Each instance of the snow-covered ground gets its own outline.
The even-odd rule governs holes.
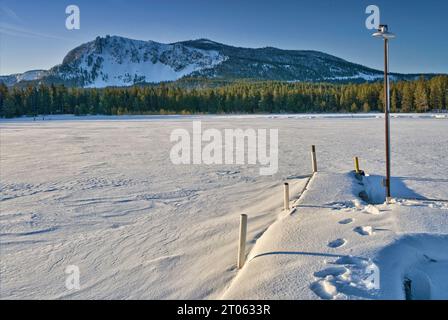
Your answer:
[[[215,298],[403,298],[403,278],[410,278],[415,297],[427,297],[428,282],[432,297],[447,298],[448,205],[440,199],[448,200],[448,117],[408,115],[392,118],[392,171],[395,189],[405,193],[395,196],[427,200],[405,200],[398,198],[390,205],[370,205],[359,199],[358,192],[364,189],[373,199],[378,190],[378,176],[384,173],[383,120],[377,115],[361,116],[276,115],[272,116],[199,116],[204,128],[279,128],[279,172],[273,176],[260,176],[257,165],[173,165],[170,160],[170,134],[173,129],[184,128],[191,131],[192,121],[198,116],[110,117],[54,117],[50,120],[13,119],[0,121],[0,176],[1,180],[0,245],[1,270],[0,297],[44,299],[60,298],[153,299],[178,298],[194,299]],[[292,215],[282,212],[282,183],[289,181],[293,202],[308,179],[310,171],[309,147],[312,143],[317,147],[319,173],[314,176]],[[242,212],[249,215],[248,261],[241,271],[235,269],[239,216]],[[67,291],[65,268],[70,265],[80,266],[80,291]],[[381,283],[380,290],[368,288],[360,279],[373,264],[379,266]],[[370,176],[359,182],[350,172],[354,155],[360,156],[361,166]]]

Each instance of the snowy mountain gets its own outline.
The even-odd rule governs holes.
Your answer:
[[[46,75],[48,71],[42,70],[32,70],[24,73],[15,74],[4,76],[0,76],[0,82],[4,82],[7,86],[11,86],[19,82],[26,81],[32,81],[40,79]]]
[[[197,71],[212,68],[227,58],[215,50],[206,50],[198,49],[179,44],[163,44],[151,41],[138,41],[114,36],[103,38],[99,37],[94,41],[82,45],[69,52],[61,65],[54,67],[50,72],[50,76],[58,77],[67,81],[73,81],[77,84],[86,87],[126,86],[143,82],[151,82],[172,81]]]
[[[74,49],[65,56],[62,63],[47,71],[39,70],[8,76],[0,76],[0,81],[9,86],[37,81],[83,87],[129,86],[138,83],[156,83],[166,81],[174,81],[186,76],[203,78],[275,80],[288,81],[374,81],[382,78],[382,72],[317,51],[285,50],[269,47],[256,49],[235,47],[218,43],[207,39],[203,39],[166,44],[150,41],[141,41],[115,36],[97,37],[97,38]],[[413,79],[418,75],[409,75],[393,74],[394,79]]]
[[[229,58],[226,61],[212,69],[206,70],[201,70],[193,73],[193,76],[203,76],[210,77],[214,76],[235,79],[244,78],[266,80],[299,81],[340,81],[355,80],[370,81],[383,77],[383,72],[346,61],[337,57],[317,51],[301,50],[284,50],[271,47],[259,48],[242,48],[224,45],[205,39],[198,40],[182,42],[185,45],[206,50],[216,50]]]

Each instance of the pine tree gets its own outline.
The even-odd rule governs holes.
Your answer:
[[[410,84],[406,82],[403,88],[402,100],[401,107],[401,112],[406,112],[404,113],[411,112],[414,108],[414,97],[412,89]]]
[[[398,103],[397,90],[395,89],[392,90],[391,99],[391,111],[392,113],[396,113],[398,110]]]
[[[15,89],[12,93],[7,96],[6,97],[5,102],[4,100],[3,113],[4,117],[9,118],[20,116],[20,96],[18,95],[16,90]]]
[[[363,107],[363,112],[368,113],[371,111],[370,106],[368,102],[364,102]]]
[[[442,82],[440,77],[436,77],[432,79],[431,78],[429,85],[430,96],[429,99],[430,108],[437,110],[442,110],[444,105],[443,86]]]
[[[4,105],[6,98],[7,100],[8,94],[8,90],[7,86],[3,83],[0,83],[0,117],[3,117],[4,115]]]
[[[384,89],[382,88],[380,88],[378,92],[377,106],[378,110],[384,112],[385,110],[385,100]]]
[[[428,103],[428,99],[425,85],[425,81],[419,80],[417,84],[416,89],[414,95],[415,103],[415,107],[417,112],[427,112],[429,107]]]

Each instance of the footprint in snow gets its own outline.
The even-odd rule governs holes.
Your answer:
[[[354,219],[350,218],[346,218],[348,219],[344,219],[340,221],[339,220],[339,224],[345,224],[343,225],[348,224],[349,224],[353,223]]]
[[[329,247],[333,248],[337,248],[341,247],[346,244],[347,241],[344,239],[340,238],[329,242],[328,245]]]
[[[320,271],[315,272],[314,276],[317,280],[310,285],[310,289],[321,299],[346,299],[350,296],[358,296],[363,298],[370,299],[376,295],[376,291],[369,286],[369,282],[364,281],[371,275],[371,269],[374,264],[371,260],[360,257],[350,256],[343,256],[332,262],[326,262],[332,264],[332,265]]]
[[[370,226],[360,226],[355,228],[354,227],[354,231],[361,235],[366,236],[370,236],[374,234],[374,228]]]
[[[326,204],[333,210],[338,210],[351,211],[353,207],[353,203],[350,201],[344,201],[342,202],[333,202]]]
[[[347,298],[344,294],[339,291],[351,281],[351,270],[344,266],[333,266],[325,269],[314,273],[314,276],[319,279],[310,285],[310,289],[318,296],[322,299],[328,300],[341,299]]]

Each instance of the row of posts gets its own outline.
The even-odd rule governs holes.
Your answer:
[[[244,265],[246,257],[246,248],[247,226],[247,214],[241,214],[240,217],[239,242],[238,240],[238,255],[237,266],[240,270]],[[284,210],[286,211],[290,210],[290,202],[289,195],[290,197],[289,187],[289,183],[284,183]],[[311,147],[312,171],[314,175],[317,171],[317,166],[316,149],[314,144]]]

